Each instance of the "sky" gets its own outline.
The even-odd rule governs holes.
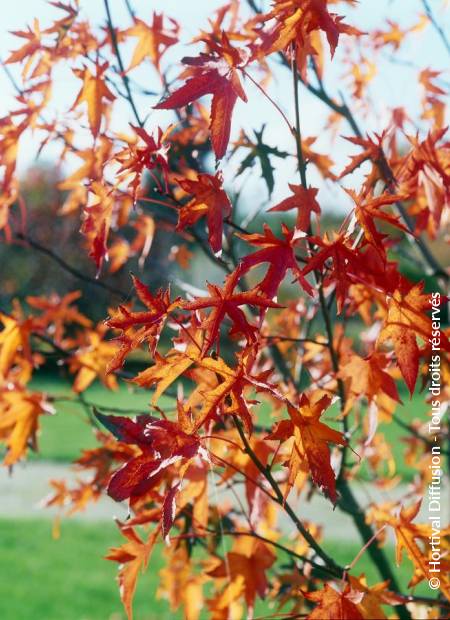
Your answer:
[[[387,59],[394,54],[389,50],[382,50],[377,61],[378,74],[369,88],[373,114],[364,128],[372,132],[382,130],[390,107],[406,105],[414,113],[420,95],[413,70],[407,66],[393,64]],[[153,10],[161,11],[177,20],[182,26],[181,43],[170,50],[165,58],[172,64],[170,77],[175,78],[181,68],[179,61],[183,56],[195,52],[188,42],[202,29],[207,29],[207,15],[224,4],[224,0],[134,0],[133,5],[137,15],[145,21],[150,21]],[[402,28],[416,23],[418,14],[423,12],[421,0],[361,0],[356,8],[336,5],[335,12],[346,15],[345,21],[363,30],[384,27],[386,17],[398,22]],[[268,143],[282,150],[292,151],[292,139],[278,114],[253,85],[245,84],[250,103],[237,102],[232,138],[242,126],[250,135],[253,129],[259,130],[264,122],[267,127],[265,135]],[[20,41],[9,32],[24,29],[36,16],[44,29],[61,13],[44,0],[15,0],[3,3],[0,30],[0,50],[3,58],[20,45]],[[350,151],[347,143],[340,138],[331,146],[322,129],[329,110],[303,88],[300,95],[303,137],[317,136],[317,151],[330,154],[340,168],[346,162]],[[396,61],[410,63],[421,68],[431,67],[448,73],[448,59],[442,44],[429,26],[418,34],[395,55]],[[64,66],[57,73],[52,106],[57,113],[72,105],[81,83]],[[345,94],[346,84],[341,75],[340,54],[346,53],[344,45],[339,47],[333,62],[327,61],[326,76],[327,90],[338,100],[342,94],[349,103],[350,96]],[[173,119],[171,112],[151,110],[159,97],[152,98],[136,95],[136,100],[141,116],[146,118],[146,127],[151,130],[157,125],[167,126]],[[233,181],[240,158],[234,158],[225,168],[225,181],[236,185],[233,189],[239,189],[239,183],[245,183],[248,201],[260,193],[257,171]],[[289,72],[281,70],[269,90],[291,118],[292,92]],[[311,169],[310,184],[320,184],[322,200],[331,208],[345,208],[346,198],[343,191],[320,180],[317,174]],[[277,182],[272,202],[286,196],[288,182],[297,182],[295,169],[283,162],[277,169]],[[105,24],[104,0],[80,0],[82,15],[100,27]],[[22,173],[35,161],[37,137],[30,134],[23,138],[18,170]],[[0,116],[5,115],[14,105],[14,90],[4,73],[0,71]],[[148,90],[158,90],[158,78],[151,66],[147,64],[136,69],[132,77]],[[123,28],[132,25],[123,0],[110,0],[115,25]],[[125,101],[117,104],[115,124],[125,130],[133,119]],[[433,0],[431,4],[437,17],[445,28],[444,2]],[[57,152],[49,149],[40,157],[51,163]],[[20,66],[9,66],[16,78],[20,77]],[[132,51],[132,44],[123,50],[124,57],[129,58]],[[346,135],[351,134],[347,127],[341,126]]]

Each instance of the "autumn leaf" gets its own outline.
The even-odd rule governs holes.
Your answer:
[[[361,227],[364,231],[367,241],[373,245],[380,251],[384,251],[383,240],[386,237],[377,230],[374,220],[378,219],[404,232],[409,233],[410,231],[400,222],[399,217],[382,211],[381,207],[394,204],[400,201],[407,199],[408,195],[404,194],[400,195],[385,193],[375,197],[362,193],[358,195],[351,190],[346,190],[355,204],[355,216]]]
[[[219,378],[215,387],[210,387],[204,391],[200,388],[203,396],[200,409],[195,415],[193,422],[193,428],[197,430],[202,426],[213,416],[221,412],[225,415],[234,415],[239,417],[243,422],[247,432],[251,435],[253,428],[253,423],[249,408],[254,402],[243,397],[244,386],[262,387],[256,380],[247,373],[246,360],[244,355],[236,368],[231,368],[221,358],[215,359],[211,357],[198,360],[198,364],[201,370],[212,372]]]
[[[334,284],[336,288],[336,297],[338,313],[342,312],[343,304],[347,297],[348,290],[352,283],[361,279],[361,271],[364,277],[364,272],[362,268],[362,263],[363,259],[362,255],[350,247],[349,242],[343,235],[339,235],[336,239],[330,240],[326,234],[323,239],[316,237],[311,237],[309,240],[321,249],[309,259],[306,266],[301,272],[303,277],[316,270],[322,269],[330,258],[332,262],[329,271],[326,275],[323,282],[325,286]]]
[[[316,188],[308,188],[306,189],[299,185],[288,184],[292,192],[291,196],[283,200],[268,211],[271,212],[282,212],[289,211],[293,209],[297,209],[296,229],[306,232],[310,229],[311,219],[311,214],[314,213],[318,216],[321,210],[316,198],[318,191]]]
[[[61,297],[55,293],[44,296],[27,296],[26,301],[28,305],[37,310],[41,311],[40,316],[34,316],[31,320],[34,329],[39,330],[50,330],[52,333],[52,340],[57,344],[62,345],[70,324],[70,326],[76,325],[86,328],[92,327],[92,322],[83,314],[78,309],[74,303],[81,298],[81,291],[75,290]]]
[[[288,270],[291,270],[307,293],[312,295],[313,289],[304,276],[297,263],[295,252],[295,243],[305,235],[300,231],[290,231],[286,226],[282,225],[283,239],[276,237],[268,225],[264,224],[264,234],[255,233],[251,234],[239,234],[239,236],[250,244],[262,249],[243,258],[238,269],[243,275],[261,263],[269,263],[269,267],[264,278],[257,286],[261,293],[271,299],[276,296],[278,289]]]
[[[155,364],[139,373],[132,381],[142,387],[151,387],[157,384],[157,387],[152,398],[152,404],[157,404],[159,398],[172,383],[182,375],[200,358],[202,353],[203,332],[194,320],[192,327],[188,327],[184,326],[176,343],[176,347],[170,350],[164,357],[155,352]]]
[[[175,612],[181,606],[183,606],[183,612],[185,616],[185,620],[199,620],[204,604],[203,599],[203,584],[207,580],[207,576],[201,573],[195,574],[193,568],[192,562],[185,545],[177,548],[170,548],[166,550],[166,564],[160,571],[160,581],[157,592],[157,598],[168,599],[171,610]]]
[[[170,312],[179,307],[179,299],[170,300],[170,290],[165,291],[160,289],[154,296],[138,277],[132,276],[133,282],[138,297],[147,310],[135,312],[131,311],[124,305],[119,306],[117,312],[106,321],[106,325],[113,329],[121,330],[122,334],[115,339],[120,348],[108,363],[108,372],[112,372],[122,366],[127,355],[133,350],[147,342],[151,351],[155,351],[162,330]]]
[[[271,12],[264,17],[265,21],[274,20],[274,25],[265,34],[264,46],[268,53],[283,51],[293,44],[300,48],[309,42],[309,36],[312,32],[320,30],[325,33],[333,56],[341,33],[356,35],[362,35],[361,31],[344,23],[342,17],[328,12],[327,0],[307,0],[300,5],[296,0],[287,0],[276,4]]]
[[[431,321],[425,312],[430,309],[429,295],[423,294],[423,282],[410,287],[404,286],[395,290],[388,303],[388,309],[384,324],[378,338],[378,345],[388,340],[392,341],[398,364],[411,395],[414,391],[419,367],[419,347],[417,341],[417,336],[427,343],[431,333]]]
[[[231,216],[232,206],[228,197],[222,186],[223,179],[221,173],[217,173],[213,176],[205,173],[199,174],[195,180],[185,179],[178,179],[177,182],[187,194],[193,195],[191,200],[180,208],[177,229],[182,230],[196,223],[201,217],[206,216],[208,229],[208,236],[210,247],[216,256],[220,255],[222,251],[222,242],[223,220]]]
[[[133,617],[132,604],[139,573],[147,567],[150,558],[159,533],[158,529],[153,530],[147,537],[145,542],[141,539],[134,528],[120,522],[118,522],[118,526],[123,536],[127,539],[125,543],[119,547],[111,548],[106,559],[120,563],[118,576],[120,596],[127,614],[128,620],[132,620]]]
[[[239,268],[226,277],[224,287],[221,288],[213,284],[208,284],[209,297],[200,297],[191,302],[182,302],[183,309],[192,311],[213,308],[202,324],[206,332],[206,335],[202,349],[203,356],[219,338],[221,326],[225,316],[229,317],[233,324],[230,335],[244,335],[248,343],[253,342],[256,337],[257,327],[249,322],[240,306],[249,305],[264,309],[279,307],[279,304],[274,302],[262,292],[255,290],[240,292],[234,292],[240,277],[240,272]]]
[[[96,329],[87,329],[82,334],[82,339],[76,352],[69,359],[69,368],[71,372],[76,374],[72,389],[77,393],[85,391],[90,384],[98,377],[108,389],[116,390],[118,386],[116,377],[108,372],[108,365],[112,357],[117,354],[117,347],[115,343],[104,341],[106,329],[104,325],[100,324]]]
[[[369,160],[376,164],[384,160],[383,141],[387,133],[383,132],[382,134],[375,134],[373,139],[368,136],[366,138],[352,137],[345,137],[346,140],[362,148],[362,152],[351,157],[351,161],[344,169],[338,177],[340,179],[351,173],[362,165],[365,161]]]
[[[220,43],[209,40],[208,45],[211,51],[194,58],[188,57],[183,58],[182,62],[190,67],[193,76],[188,79],[185,84],[163,101],[155,106],[156,109],[173,109],[185,106],[208,94],[212,94],[211,116],[210,129],[212,146],[217,159],[221,159],[226,151],[230,136],[232,112],[238,97],[246,102],[247,98],[240,82],[238,71],[245,63],[243,54],[231,45],[226,34],[222,32],[222,38]]]
[[[27,320],[23,322],[11,316],[0,313],[0,320],[4,326],[0,334],[0,383],[5,379],[19,351],[31,363],[31,351],[29,343],[29,339],[31,328],[31,322]]]
[[[2,411],[0,418],[0,440],[6,444],[7,452],[4,461],[5,465],[12,466],[25,454],[29,445],[35,450],[37,449],[37,436],[39,416],[45,413],[54,413],[52,407],[45,402],[44,396],[40,393],[32,393],[25,390],[14,389],[16,390],[5,390],[0,392],[0,404]]]
[[[105,99],[110,102],[114,101],[115,97],[106,84],[104,75],[108,67],[108,63],[96,64],[96,72],[94,76],[88,68],[74,70],[75,75],[79,78],[83,80],[83,85],[72,107],[74,109],[84,102],[87,104],[88,116],[89,124],[94,137],[98,136],[102,117],[105,113],[106,109]]]
[[[139,39],[136,44],[128,71],[134,68],[143,62],[147,58],[151,61],[158,71],[160,71],[160,62],[162,57],[169,47],[173,46],[178,40],[179,25],[173,18],[167,18],[170,24],[170,28],[164,27],[165,16],[154,11],[152,23],[149,25],[139,18],[135,17],[133,26],[125,31],[125,36]]]
[[[351,393],[358,396],[365,395],[369,403],[373,401],[376,396],[383,392],[395,401],[400,402],[397,389],[396,384],[393,378],[386,370],[388,361],[384,355],[378,352],[375,352],[363,358],[356,354],[351,355],[347,363],[342,364],[340,372],[340,377],[349,382]]]
[[[81,232],[87,237],[90,247],[89,255],[95,262],[97,269],[97,273],[99,273],[105,256],[107,253],[107,242],[111,224],[115,203],[114,192],[114,188],[108,188],[98,182],[93,182],[89,189],[89,201],[84,210],[84,220],[82,225]]]
[[[168,159],[169,145],[167,140],[173,128],[171,125],[165,132],[159,126],[152,136],[144,128],[135,126],[131,124],[131,126],[136,135],[136,139],[131,139],[127,138],[127,146],[121,150],[115,155],[115,159],[119,162],[121,166],[118,171],[119,178],[126,181],[131,189],[132,198],[134,203],[138,200],[141,185],[142,177],[144,170],[148,170],[156,184],[161,190],[167,191],[168,185],[168,176],[169,170]],[[161,173],[164,181],[163,187],[155,173],[158,169]]]
[[[398,566],[402,563],[402,554],[405,550],[414,567],[414,574],[409,584],[409,588],[415,586],[425,579],[429,580],[436,575],[431,571],[432,565],[429,560],[429,553],[431,553],[429,542],[432,535],[432,527],[428,524],[418,524],[412,523],[419,513],[421,505],[421,499],[419,501],[407,507],[402,507],[398,514],[399,515],[385,514],[385,521],[394,529],[396,538],[396,562]],[[450,601],[450,581],[448,577],[450,565],[444,556],[441,561],[440,586],[440,590],[445,597]]]
[[[283,420],[275,425],[274,429],[265,439],[284,441],[291,437],[295,437],[289,462],[290,471],[289,473],[288,488],[293,485],[297,476],[301,462],[306,460],[313,481],[335,505],[337,498],[335,476],[330,463],[330,452],[328,444],[332,443],[344,446],[348,444],[343,434],[320,422],[320,418],[331,402],[330,396],[323,396],[318,400],[310,400],[306,395],[302,394],[298,409],[288,404],[288,412],[291,420]]]
[[[188,434],[182,431],[178,423],[167,420],[160,420],[148,415],[140,415],[134,420],[120,416],[107,416],[96,412],[97,417],[101,423],[121,441],[136,445],[141,452],[126,462],[111,478],[108,487],[108,494],[116,501],[122,501],[133,496],[138,497],[146,492],[160,481],[158,474],[162,474],[173,464],[184,459],[188,460],[196,456],[200,444],[197,436]]]
[[[311,601],[318,603],[314,610],[307,617],[308,620],[364,620],[364,616],[358,608],[358,605],[364,597],[363,593],[352,590],[348,584],[342,592],[338,591],[326,583],[322,590],[314,592],[304,593],[305,598]]]
[[[276,557],[268,546],[262,542],[249,537],[247,540],[240,538],[234,546],[232,551],[227,554],[227,559],[221,562],[217,567],[207,570],[207,574],[214,578],[226,578],[230,576],[232,581],[242,582],[246,602],[250,612],[253,610],[255,599],[257,595],[263,599],[269,587],[266,571],[272,566],[276,559]]]

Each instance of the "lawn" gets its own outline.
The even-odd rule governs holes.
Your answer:
[[[123,612],[116,582],[117,564],[103,559],[109,547],[120,543],[121,536],[113,523],[84,523],[75,520],[63,522],[59,540],[52,539],[52,520],[18,520],[0,519],[0,617],[4,620],[121,620],[126,617]],[[166,603],[155,599],[156,575],[163,561],[159,553],[152,557],[152,566],[139,586],[135,600],[136,620],[168,620],[173,617]]]
[[[75,520],[63,521],[60,539],[54,540],[51,535],[52,523],[48,520],[24,520],[0,519],[0,616],[2,620],[125,620],[115,580],[117,564],[103,559],[109,547],[120,543],[120,536],[113,523],[85,523]],[[181,616],[171,611],[166,601],[156,599],[158,572],[162,566],[161,545],[152,555],[149,568],[140,578],[134,604],[135,620],[167,620]],[[336,561],[345,565],[351,562],[361,547],[357,543],[334,542],[326,546]],[[365,553],[352,571],[355,576],[365,572],[371,585],[380,581]],[[406,562],[398,571],[398,579],[405,586],[411,575],[411,568]],[[271,611],[265,602],[258,604],[257,614],[267,614]],[[389,555],[393,557],[391,549]]]

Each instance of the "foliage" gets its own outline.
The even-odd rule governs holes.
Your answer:
[[[427,15],[407,30],[388,20],[385,31],[364,32],[350,22],[353,0],[278,0],[261,12],[255,3],[233,0],[210,18],[209,29],[195,38],[197,55],[184,57],[176,86],[169,79],[165,52],[180,49],[181,23],[154,12],[151,23],[137,17],[127,1],[132,26],[116,28],[109,0],[104,0],[106,28],[86,22],[76,1],[51,3],[59,17],[43,29],[36,19],[28,29],[15,33],[22,41],[4,66],[21,64],[16,107],[0,121],[2,181],[0,224],[6,242],[44,253],[75,278],[112,295],[104,321],[81,313],[79,291],[58,291],[47,297],[32,295],[0,314],[0,439],[5,446],[4,465],[11,468],[38,446],[41,420],[54,413],[54,394],[34,390],[33,373],[51,358],[71,380],[74,397],[83,405],[98,442],[79,455],[74,466],[87,474],[71,485],[57,480],[46,503],[72,515],[105,494],[129,504],[130,519],[116,523],[124,541],[108,551],[107,559],[118,563],[119,592],[129,619],[140,572],[152,565],[155,547],[163,541],[167,547],[158,592],[188,620],[197,620],[204,609],[213,620],[253,618],[258,600],[267,598],[279,617],[337,618],[384,618],[391,605],[397,618],[435,617],[449,609],[450,594],[443,527],[439,598],[417,596],[415,586],[434,577],[430,567],[432,526],[415,521],[432,475],[429,465],[433,441],[425,427],[406,417],[400,420],[407,446],[405,458],[416,462],[417,474],[409,488],[383,502],[360,505],[353,486],[367,474],[386,492],[400,482],[384,465],[392,463],[392,451],[377,423],[392,424],[404,383],[410,393],[429,382],[429,363],[438,361],[443,386],[438,399],[443,411],[448,401],[448,336],[435,317],[443,313],[448,275],[429,247],[449,221],[450,147],[446,140],[444,92],[438,71],[420,71],[424,94],[419,118],[410,123],[404,109],[390,109],[387,124],[367,133],[361,131],[349,106],[327,93],[327,68],[342,43],[348,50],[345,68],[352,77],[352,101],[368,123],[371,102],[367,89],[381,45],[399,47],[422,27],[431,27],[446,40],[425,3]],[[61,160],[80,164],[57,185],[66,193],[61,215],[81,213],[82,250],[91,258],[95,276],[34,239],[28,226],[26,197],[16,170],[19,139],[33,132],[40,137],[39,150],[59,145]],[[320,528],[292,507],[293,495],[307,499],[320,492],[329,500],[329,520],[335,508],[350,515],[361,538],[359,553],[344,567],[328,549]],[[355,135],[345,137],[351,162],[339,170],[329,156],[316,152],[316,136],[301,136],[305,122],[300,94],[306,89],[331,110],[326,129],[331,141],[341,119]],[[224,180],[238,157],[237,178],[257,164],[271,202],[262,228],[250,230]],[[255,90],[282,118],[293,153],[265,142],[264,130],[242,131],[231,145],[239,102],[256,107]],[[309,183],[311,167],[353,202],[339,229],[323,232],[320,188]],[[130,273],[132,292],[111,285],[107,273],[131,270],[135,258],[165,275],[158,264],[176,261],[185,277],[172,287],[167,276],[159,289]],[[124,409],[86,401],[85,391],[97,381],[113,392],[129,382],[148,395],[148,407],[134,406],[132,392]],[[149,94],[158,116],[140,116],[133,73],[142,63],[150,63],[160,83],[160,100]],[[77,84],[64,116],[52,116],[52,87],[61,66],[71,71]],[[406,276],[395,256],[404,252],[431,274],[436,291],[431,294]],[[413,566],[406,590],[386,556],[387,530],[396,536],[396,562],[408,556]],[[279,201],[272,201],[279,160],[294,160],[298,174]],[[279,72],[288,72],[293,86],[287,111],[268,91]],[[190,265],[194,247],[223,274],[222,282],[209,282]],[[361,554],[366,554],[382,581],[372,584],[355,568]],[[154,237],[169,232],[176,244],[160,248],[156,262],[151,252]],[[122,131],[114,110],[125,101],[131,120],[127,132]],[[356,335],[348,333],[354,315],[367,327]],[[133,52],[127,66],[121,53],[131,41]],[[441,420],[440,455],[448,454]],[[357,68],[364,63],[373,68],[363,75]],[[228,490],[221,501],[216,487]]]

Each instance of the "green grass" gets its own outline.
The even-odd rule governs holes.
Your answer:
[[[60,539],[54,540],[51,535],[52,525],[50,520],[13,520],[0,519],[0,617],[4,620],[121,620],[125,618],[116,582],[117,564],[103,559],[109,547],[120,543],[120,534],[113,523],[82,523],[74,521],[63,522]],[[173,616],[166,603],[155,599],[158,571],[162,565],[162,557],[158,554],[154,555],[151,568],[142,579],[135,598],[136,620],[170,620]]]
[[[120,601],[116,582],[117,564],[103,559],[109,547],[120,544],[121,539],[116,527],[111,523],[82,523],[75,520],[62,522],[61,538],[54,540],[51,535],[52,523],[48,520],[20,520],[0,519],[0,617],[4,620],[123,620],[125,616]],[[140,576],[134,603],[135,620],[167,620],[181,618],[179,614],[170,611],[167,602],[156,598],[159,571],[163,564],[160,545],[154,551],[147,571]],[[350,563],[359,551],[361,545],[341,541],[328,543],[326,547],[336,561],[344,565]],[[351,573],[357,576],[365,572],[370,585],[380,581],[366,551]],[[413,571],[407,561],[396,572],[402,587],[406,585]],[[265,601],[257,604],[257,614],[266,614],[274,610]],[[394,557],[391,548],[388,556]]]

